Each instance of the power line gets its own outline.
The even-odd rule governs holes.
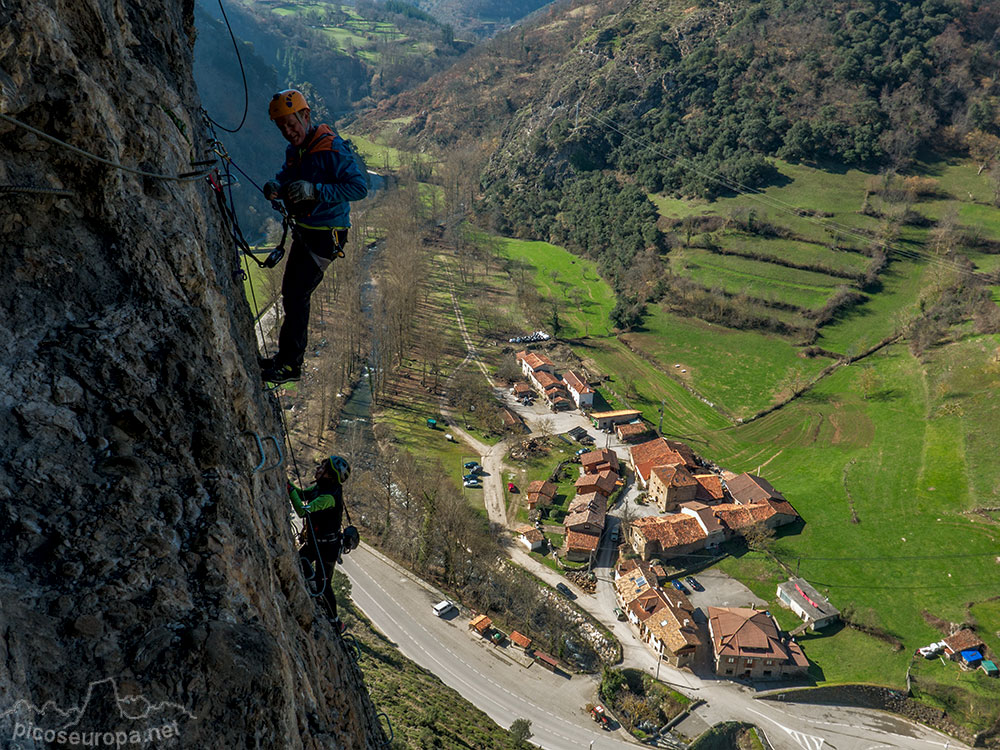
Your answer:
[[[242,128],[246,120],[248,112],[248,88],[245,71],[236,39],[229,22],[221,0],[218,0],[219,7],[231,38],[240,68],[244,90],[244,110],[242,118],[238,126],[234,129],[229,129],[217,122],[205,111],[205,115],[212,124],[229,133],[236,133]]]

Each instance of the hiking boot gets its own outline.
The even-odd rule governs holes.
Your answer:
[[[285,364],[272,363],[270,367],[262,369],[262,377],[263,381],[275,384],[279,384],[294,381],[298,381],[301,377],[301,368],[297,366]]]
[[[347,630],[347,624],[338,619],[332,620],[332,624],[337,634],[342,636]]]

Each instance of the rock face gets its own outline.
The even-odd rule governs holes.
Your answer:
[[[30,747],[45,747],[45,730],[145,731],[156,718],[175,722],[158,746],[213,748],[378,748],[385,742],[356,664],[305,590],[288,522],[284,467],[253,473],[259,458],[252,434],[281,436],[277,405],[258,383],[251,315],[234,271],[238,262],[205,182],[142,177],[83,157],[6,120],[0,120],[0,185],[73,191],[70,196],[0,190],[0,455],[0,731]],[[0,3],[0,112],[107,160],[157,174],[178,175],[209,153],[192,76],[193,2],[98,0],[5,0]]]

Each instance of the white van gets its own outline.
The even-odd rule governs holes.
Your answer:
[[[451,601],[443,600],[434,605],[433,608],[434,614],[439,617],[442,617],[450,612],[455,606]]]

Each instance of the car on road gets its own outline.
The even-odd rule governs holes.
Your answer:
[[[692,576],[687,576],[684,581],[695,591],[703,591],[704,587]]]
[[[561,583],[556,584],[556,588],[559,592],[565,596],[570,599],[576,599],[577,597],[565,583],[559,582]]]
[[[456,608],[455,604],[448,600],[443,600],[433,605],[434,614],[439,617],[443,617]]]
[[[676,580],[671,581],[671,585],[679,592],[687,594],[689,592],[680,580],[674,579]]]

